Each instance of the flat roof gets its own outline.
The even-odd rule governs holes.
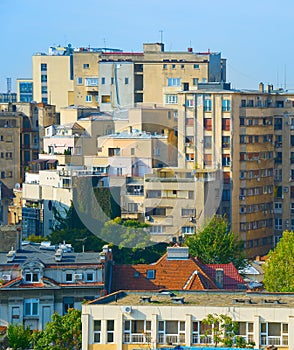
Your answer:
[[[89,303],[91,304],[124,305],[146,305],[144,306],[151,305],[166,306],[170,305],[179,306],[198,306],[235,307],[263,307],[294,308],[294,293],[269,293],[265,292],[223,291],[157,291],[119,291],[104,297],[99,298]],[[184,303],[181,302],[182,299]]]

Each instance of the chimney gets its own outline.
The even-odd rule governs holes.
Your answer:
[[[259,91],[263,93],[264,93],[264,85],[261,81],[259,84]]]
[[[219,289],[223,289],[224,283],[223,284],[224,280],[224,270],[221,268],[217,268],[216,270],[215,281],[216,285]]]
[[[193,52],[193,48],[192,47],[188,47],[188,52],[191,53]]]
[[[8,252],[7,257],[7,262],[13,262],[16,256],[16,251],[12,249]]]
[[[129,133],[132,134],[132,126],[129,126]]]
[[[273,90],[273,85],[271,84],[269,85],[268,86],[268,93],[271,93]]]

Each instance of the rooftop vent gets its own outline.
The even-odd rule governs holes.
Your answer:
[[[60,262],[62,259],[63,255],[63,251],[60,247],[59,250],[58,248],[55,254],[55,260],[56,262]]]
[[[9,251],[7,255],[7,262],[13,262],[16,256],[16,251],[12,249],[12,250]]]
[[[184,304],[185,302],[184,297],[173,297],[171,298],[172,302],[172,303],[177,304]]]
[[[167,250],[167,260],[187,260],[189,257],[189,251],[188,247],[168,247]]]
[[[262,303],[265,304],[281,304],[280,299],[264,299]]]
[[[149,303],[151,302],[151,296],[144,296],[140,297],[140,302]]]

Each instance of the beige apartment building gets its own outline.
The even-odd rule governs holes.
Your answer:
[[[42,53],[38,53],[32,56],[32,68],[33,90],[33,99],[37,102],[42,102],[46,104],[51,104],[56,106],[56,110],[59,111],[61,107],[65,107],[74,103],[73,98],[73,91],[74,87],[73,80],[73,70],[72,53],[65,54],[66,50],[57,53],[49,52],[48,54]]]
[[[166,98],[173,103],[166,104],[178,109],[178,141],[179,153],[184,155],[179,162],[179,166],[188,169],[193,169],[197,172],[207,169],[222,170],[222,200],[218,213],[226,215],[230,220],[232,230],[239,234],[240,238],[244,240],[248,255],[253,256],[265,254],[271,249],[280,237],[283,230],[291,227],[292,219],[291,214],[291,180],[291,130],[293,110],[293,95],[281,90],[275,91],[269,85],[266,90],[264,85],[260,84],[259,90],[246,91],[236,90],[231,90],[227,84],[207,84],[202,86],[199,84],[197,91],[185,91],[177,92],[170,90],[166,90]]]
[[[165,349],[170,349],[176,346],[185,346],[189,349],[208,349],[213,346],[212,325],[209,326],[202,321],[210,314],[227,315],[239,324],[238,334],[248,343],[254,343],[253,348],[258,349],[274,346],[280,350],[294,349],[294,341],[293,294],[275,294],[233,291],[179,291],[175,294],[167,291],[160,292],[140,291],[119,291],[108,296],[100,298],[82,306],[82,350],[100,350]],[[149,272],[143,276],[147,280],[155,277]]]
[[[137,103],[153,103],[164,104],[163,91],[166,86],[195,86],[200,82],[204,83],[209,82],[220,82],[226,80],[226,60],[222,58],[220,53],[210,52],[193,52],[193,48],[188,48],[187,52],[174,52],[164,51],[164,44],[160,43],[145,43],[143,46],[143,52],[103,52],[97,53],[98,68],[97,73],[98,98],[97,103],[101,109],[106,108],[125,107]],[[83,67],[89,65],[91,71],[93,59],[93,53],[74,53],[74,72],[80,72],[80,76],[75,75],[75,85],[78,82],[85,85],[83,98],[81,88],[75,90],[75,102],[80,100],[87,101],[88,97],[87,85],[89,82],[84,80],[89,71],[79,70]],[[75,61],[76,56],[82,57],[85,62]]]

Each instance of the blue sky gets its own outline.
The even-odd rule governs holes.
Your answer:
[[[220,1],[214,0],[207,1],[191,0],[180,1],[172,0],[94,0],[90,1],[80,0],[0,0],[1,53],[0,58],[0,91],[6,91],[6,77],[11,77],[14,86],[14,79],[31,77],[31,56],[36,52],[47,52],[50,45],[66,45],[70,42],[73,47],[87,46],[120,48],[126,51],[142,51],[144,42],[159,42],[162,29],[166,51],[186,51],[190,44],[195,51],[221,51],[223,57],[227,58],[227,80],[231,82],[234,88],[257,88],[259,82],[270,83],[283,88],[286,81],[287,89],[294,89],[293,38],[294,0],[275,0],[224,0]]]

